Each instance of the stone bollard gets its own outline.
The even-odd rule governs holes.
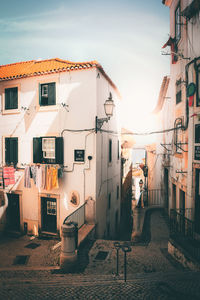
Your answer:
[[[77,232],[77,230],[75,226],[72,222],[68,222],[70,223],[63,224],[61,228],[62,232],[61,237],[61,247],[60,264],[60,268],[64,271],[69,272],[73,271],[74,267],[76,266],[77,260],[77,251],[76,246],[77,248],[76,242],[77,236],[76,238]]]

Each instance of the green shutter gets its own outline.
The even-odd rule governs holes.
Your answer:
[[[42,140],[39,136],[39,138],[33,138],[33,162],[36,163],[41,163],[42,161]]]
[[[56,103],[56,95],[55,82],[51,83],[49,83],[48,86],[48,105],[55,105]]]
[[[10,139],[9,138],[5,138],[5,163],[8,164],[10,163]]]
[[[10,138],[10,154],[11,162],[15,164],[19,163],[18,162],[18,138]]]
[[[63,137],[56,137],[56,164],[63,164],[64,160],[64,148]]]
[[[11,88],[5,89],[5,109],[17,109],[18,107],[18,87],[13,87],[15,88]]]
[[[38,88],[39,92],[39,103],[41,107],[41,84],[39,84],[39,90]]]
[[[12,100],[11,98],[12,103],[12,107],[13,109],[17,109],[18,107],[18,87],[16,87],[12,89]]]
[[[10,89],[5,89],[5,110],[10,108]]]
[[[17,164],[18,162],[18,138],[5,138],[5,161],[7,164],[14,163],[12,164]]]

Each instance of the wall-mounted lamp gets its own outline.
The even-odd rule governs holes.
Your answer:
[[[107,117],[108,118],[101,118],[99,119],[96,115],[95,124],[95,131],[96,133],[100,130],[104,123],[104,122],[108,122],[113,115],[113,111],[115,104],[114,106],[114,101],[113,101],[111,92],[110,91],[109,98],[105,101],[104,106],[105,113]]]

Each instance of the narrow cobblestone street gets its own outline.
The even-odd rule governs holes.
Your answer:
[[[200,298],[200,272],[194,272],[184,269],[171,258],[167,253],[168,229],[167,220],[162,211],[158,210],[153,210],[146,213],[145,225],[147,230],[144,242],[132,243],[132,251],[127,254],[127,282],[124,281],[123,264],[123,253],[120,252],[120,256],[119,275],[116,275],[116,251],[113,245],[113,241],[98,240],[87,244],[83,248],[80,257],[80,261],[83,265],[77,268],[77,273],[69,274],[64,274],[52,264],[57,256],[58,251],[54,254],[54,258],[48,256],[53,268],[45,269],[46,261],[43,268],[38,265],[39,270],[31,270],[31,265],[17,268],[13,266],[7,266],[7,269],[1,268],[0,275],[0,299],[102,299],[147,299],[151,300],[162,299],[173,300],[184,299],[182,300],[193,299],[195,300]],[[98,251],[104,251],[108,252],[106,260],[99,260],[95,259]],[[3,252],[6,248],[1,246],[0,251],[2,264]],[[87,255],[86,247],[91,246]],[[35,260],[35,269],[39,259]],[[33,258],[29,261],[33,264]],[[18,251],[13,248],[13,252]]]

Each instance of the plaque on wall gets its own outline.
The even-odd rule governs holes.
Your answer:
[[[84,162],[85,158],[85,150],[80,149],[78,150],[74,150],[74,161],[79,162]]]
[[[200,146],[195,146],[195,152],[194,159],[196,160],[200,160]]]

